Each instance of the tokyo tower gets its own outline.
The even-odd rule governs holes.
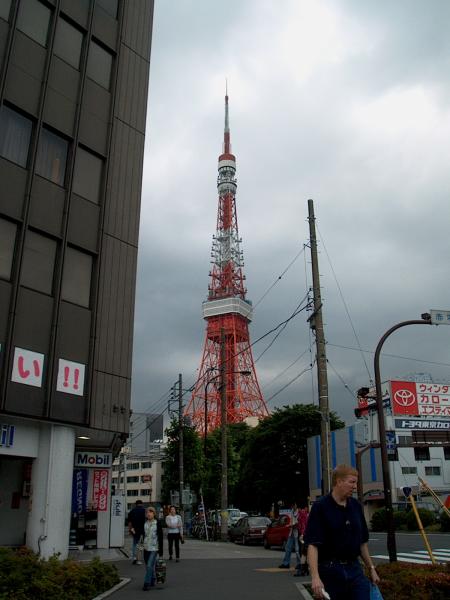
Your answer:
[[[269,414],[258,383],[249,338],[248,326],[252,318],[252,304],[246,299],[245,278],[243,271],[243,254],[240,247],[236,209],[236,158],[231,152],[229,121],[228,96],[226,91],[225,102],[225,121],[223,151],[218,160],[218,204],[217,227],[212,243],[210,281],[207,300],[203,302],[203,317],[206,321],[206,339],[198,378],[185,413],[191,420],[194,427],[203,435],[221,425],[221,394],[222,376],[225,380],[227,423],[241,422],[248,417],[264,418]]]

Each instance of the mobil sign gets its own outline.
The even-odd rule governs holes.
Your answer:
[[[426,382],[390,381],[391,391],[391,400],[392,410],[394,415],[435,416],[446,416],[450,417],[450,384],[437,384]]]
[[[77,467],[96,468],[103,467],[110,468],[112,464],[112,453],[102,453],[79,451],[75,451],[75,461],[74,466]]]

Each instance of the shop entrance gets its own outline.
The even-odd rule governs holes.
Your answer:
[[[0,456],[0,546],[20,546],[25,544],[30,490],[31,470],[32,460],[22,458]]]

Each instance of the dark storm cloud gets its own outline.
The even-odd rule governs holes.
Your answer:
[[[450,307],[448,287],[450,192],[449,40],[446,29],[450,8],[447,2],[412,2],[288,1],[278,3],[269,1],[236,3],[184,2],[156,2],[150,81],[137,294],[133,384],[134,409],[153,407],[182,371],[187,387],[194,382],[204,343],[205,325],[201,316],[201,302],[206,298],[211,240],[216,224],[217,196],[215,182],[223,132],[224,79],[229,78],[231,137],[237,160],[239,226],[243,244],[249,298],[256,303],[308,241],[307,198],[314,198],[319,237],[320,263],[328,357],[331,408],[351,421],[354,391],[373,377],[373,352],[382,333],[397,321],[419,317],[424,310]],[[449,363],[449,332],[444,328],[418,327],[398,331],[386,344],[386,355],[381,364],[384,379],[422,371],[449,380],[449,367],[430,363]],[[265,397],[269,398],[310,365],[310,335],[304,312],[294,319],[255,365]],[[300,257],[255,310],[250,337],[254,341],[290,316],[311,284],[309,251]],[[305,373],[270,402],[269,406],[316,400],[312,390],[314,371]],[[252,348],[257,358],[271,340],[270,335]],[[367,353],[357,352],[358,342]]]

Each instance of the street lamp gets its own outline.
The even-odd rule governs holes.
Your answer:
[[[383,335],[378,344],[375,352],[374,363],[374,368],[376,391],[376,401],[378,417],[379,438],[381,454],[384,493],[387,522],[387,545],[390,562],[395,562],[397,558],[395,533],[392,503],[392,494],[389,467],[386,440],[386,429],[382,395],[380,369],[380,355],[382,347],[386,339],[395,331],[400,328],[408,325],[419,324],[432,325],[431,318],[427,312],[421,315],[422,319],[418,320],[410,320],[401,322],[393,326]]]

